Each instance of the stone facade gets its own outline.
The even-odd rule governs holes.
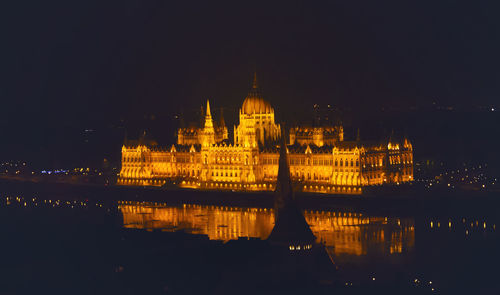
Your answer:
[[[280,125],[275,123],[274,110],[269,102],[265,101],[259,90],[255,76],[253,85],[239,112],[239,125],[234,127],[234,143],[229,142],[227,129],[223,121],[215,126],[211,114],[209,101],[207,101],[204,126],[200,128],[179,128],[177,136],[177,143],[168,148],[143,140],[125,143],[122,148],[122,166],[118,183],[122,185],[162,185],[168,182],[179,186],[200,189],[240,190],[247,191],[274,190],[278,172],[279,149],[277,144],[282,135]],[[412,146],[408,139],[397,141],[392,138],[380,142],[344,141],[342,126],[324,127],[299,127],[289,129],[289,144],[287,148],[291,176],[296,190],[322,193],[361,194],[364,187],[376,185],[405,183],[413,180],[413,157]]]

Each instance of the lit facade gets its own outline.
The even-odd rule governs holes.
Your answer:
[[[211,115],[210,104],[207,100],[203,126],[198,128],[180,128],[177,133],[177,143],[169,147],[160,147],[153,143],[142,140],[134,142],[125,142],[122,148],[122,165],[118,185],[162,185],[168,182],[183,187],[202,189],[257,191],[274,190],[278,171],[279,152],[277,143],[281,136],[280,125],[275,123],[274,110],[270,103],[265,101],[259,89],[255,76],[253,84],[239,111],[239,125],[234,126],[234,142],[228,141],[228,130],[222,118],[216,125]],[[324,127],[308,127],[298,126],[289,129],[289,144],[287,148],[291,175],[296,190],[301,191],[338,194],[361,194],[364,187],[385,184],[398,184],[413,181],[413,155],[411,143],[406,138],[398,142],[392,138],[378,143],[368,143],[360,141],[345,141],[342,126]]]

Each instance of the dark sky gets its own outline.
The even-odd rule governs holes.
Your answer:
[[[0,8],[1,41],[0,52],[0,95],[2,103],[2,134],[5,139],[16,138],[16,134],[35,139],[67,126],[95,126],[104,121],[130,117],[139,114],[171,115],[182,106],[186,109],[197,107],[209,97],[214,105],[237,109],[241,104],[249,88],[253,70],[257,68],[265,96],[282,113],[291,114],[315,103],[367,109],[389,105],[408,106],[429,104],[435,100],[444,105],[496,105],[500,92],[499,74],[500,30],[499,5],[494,1],[384,1],[363,0],[314,2],[286,1],[153,1],[5,1]]]

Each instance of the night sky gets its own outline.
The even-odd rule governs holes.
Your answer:
[[[497,105],[500,92],[499,73],[500,32],[499,5],[494,1],[335,1],[313,3],[309,1],[244,1],[91,1],[10,1],[1,5],[0,16],[2,42],[0,48],[0,96],[2,100],[1,133],[4,142],[12,142],[9,147],[30,146],[36,148],[37,142],[65,139],[74,130],[94,128],[146,115],[169,116],[179,111],[195,109],[209,97],[214,107],[223,106],[234,111],[240,106],[250,86],[253,71],[257,69],[264,95],[284,118],[316,103],[363,110],[391,106],[406,108],[432,104],[462,106]]]

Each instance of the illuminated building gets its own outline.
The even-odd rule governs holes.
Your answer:
[[[264,100],[255,76],[252,86],[239,111],[239,125],[234,126],[234,142],[228,141],[228,130],[222,117],[216,124],[211,115],[210,103],[207,101],[203,124],[198,128],[180,128],[177,133],[177,143],[167,147],[159,147],[152,141],[148,141],[143,138],[137,141],[126,141],[122,148],[122,164],[118,185],[152,185],[159,186],[168,182],[183,187],[202,189],[255,191],[274,191],[278,173],[278,161],[279,155],[277,143],[281,137],[280,125],[275,123],[274,110],[270,103]],[[406,139],[397,142],[393,137],[376,143],[344,140],[343,127],[338,124],[331,127],[310,127],[298,126],[290,128],[287,148],[291,175],[295,190],[300,191],[339,194],[361,194],[364,188],[368,186],[405,183],[413,180],[413,155],[411,143]]]

